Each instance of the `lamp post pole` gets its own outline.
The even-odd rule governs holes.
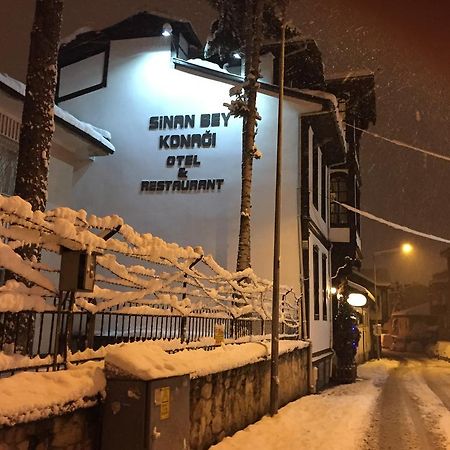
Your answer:
[[[385,254],[400,253],[400,252],[406,255],[411,253],[413,249],[412,245],[408,243],[404,243],[399,247],[394,248],[385,250],[375,251],[373,254],[373,270],[374,292],[375,300],[380,317],[377,324],[381,326],[383,315],[381,300],[381,298],[378,302],[377,287],[377,281],[376,258],[377,256]],[[381,335],[377,335],[377,358],[380,359],[381,355]]]
[[[281,34],[279,70],[279,91],[278,114],[277,146],[276,169],[275,209],[274,226],[274,244],[273,267],[273,287],[272,310],[271,359],[270,400],[270,412],[271,416],[275,415],[278,411],[279,386],[278,369],[279,347],[279,298],[280,276],[280,240],[281,206],[281,183],[282,161],[282,141],[284,86],[284,68],[285,46],[285,19],[283,14],[281,29]]]
[[[373,270],[374,290],[375,302],[378,310],[376,314],[380,314],[380,318],[377,322],[379,325],[381,322],[382,313],[381,306],[378,301],[377,290],[377,283],[376,262],[376,258],[377,252],[374,252],[373,257]],[[377,333],[377,359],[381,359],[381,335],[380,337]]]

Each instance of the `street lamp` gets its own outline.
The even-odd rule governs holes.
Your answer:
[[[384,250],[375,251],[373,254],[373,272],[374,292],[375,300],[377,307],[380,316],[378,321],[381,325],[382,313],[381,302],[378,301],[377,288],[377,280],[376,261],[376,257],[381,255],[390,254],[400,253],[406,255],[411,254],[414,248],[411,243],[405,242],[400,247]],[[378,359],[380,359],[381,351],[381,335],[378,337],[377,354]]]
[[[362,307],[366,305],[367,301],[367,300],[366,296],[360,293],[350,293],[347,301],[351,306],[356,307]]]
[[[413,250],[413,246],[409,243],[405,243],[401,245],[401,250],[403,254],[410,254]]]

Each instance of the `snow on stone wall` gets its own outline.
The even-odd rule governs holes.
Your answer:
[[[47,418],[54,415],[59,415],[79,409],[90,407],[96,404],[99,396],[104,394],[106,382],[100,363],[90,362],[79,366],[75,366],[69,370],[51,372],[19,373],[7,378],[0,379],[0,426],[5,425],[9,426],[19,423],[29,422]]]
[[[64,372],[19,374],[8,379],[0,380],[0,415],[2,419],[0,426],[0,449],[3,443],[9,449],[36,448],[51,448],[55,450],[71,450],[75,449],[92,450],[98,448],[102,426],[100,410],[87,400],[105,389],[104,379],[99,368],[92,364]],[[239,365],[236,358],[226,358],[226,352],[222,354],[222,361],[215,357],[215,369],[207,368],[204,361],[197,367],[197,376],[191,379],[190,398],[191,448],[202,450],[254,422],[268,412],[269,400],[270,361],[265,349],[264,355],[255,360],[249,352],[238,352]],[[307,393],[308,354],[307,343],[291,341],[281,343],[279,373],[280,381],[280,407]],[[193,355],[192,351],[184,353]]]

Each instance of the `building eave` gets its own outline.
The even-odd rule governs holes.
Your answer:
[[[96,150],[94,150],[92,156],[101,156],[114,154],[114,150],[82,129],[77,127],[68,121],[61,117],[55,114],[55,123],[60,125],[68,131],[85,141],[93,145]],[[24,102],[25,97],[22,93],[17,91],[7,84],[0,80],[0,89],[8,95],[13,98],[22,102]]]
[[[337,106],[337,102],[333,95],[325,92],[292,88],[284,88],[284,94],[286,98],[297,99],[312,103],[319,104],[322,109],[321,111],[303,114],[302,116],[314,123],[314,126],[319,128],[321,132],[322,140],[319,144],[325,152],[328,164],[335,164],[344,161],[347,149],[344,133]],[[238,75],[195,64],[178,58],[173,58],[175,69],[207,78],[232,84],[240,84],[244,82],[244,78]],[[279,90],[279,86],[261,81],[258,82],[260,86],[259,91],[265,93],[278,94]]]
[[[241,76],[217,70],[202,66],[177,58],[172,59],[176,69],[196,75],[201,76],[205,76],[209,78],[224,82],[233,83],[243,83],[245,79]],[[330,100],[315,94],[314,93],[292,88],[285,88],[284,92],[285,96],[319,104],[325,108],[331,109],[331,106],[334,106]],[[278,93],[279,87],[276,85],[257,80],[260,87],[260,91],[265,91],[273,93]]]

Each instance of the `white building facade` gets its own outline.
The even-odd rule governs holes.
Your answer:
[[[97,142],[91,137],[83,158],[77,158],[66,168],[68,153],[54,160],[50,184],[55,186],[55,194],[50,194],[50,206],[65,205],[99,215],[119,214],[139,232],[148,232],[184,246],[200,246],[223,266],[230,269],[235,267],[239,227],[242,121],[231,116],[224,103],[230,102],[229,89],[243,81],[240,76],[204,61],[188,59],[201,44],[189,24],[145,13],[141,13],[105,30],[85,33],[62,47],[60,54],[58,105],[83,121],[94,124],[101,137]],[[283,157],[281,247],[281,283],[292,287],[299,296],[304,292],[304,314],[300,319],[302,336],[311,338],[314,364],[318,367],[320,384],[325,384],[330,376],[332,344],[331,272],[329,198],[329,167],[345,160],[346,144],[335,97],[327,93],[290,87],[286,89],[283,125]],[[253,164],[252,208],[252,267],[259,276],[272,279],[278,89],[273,83],[273,56],[269,53],[263,57],[263,79],[258,97],[259,123],[256,144],[263,156]],[[170,23],[173,33],[169,36],[161,36],[165,23]],[[112,145],[108,143],[102,130],[110,131]]]

